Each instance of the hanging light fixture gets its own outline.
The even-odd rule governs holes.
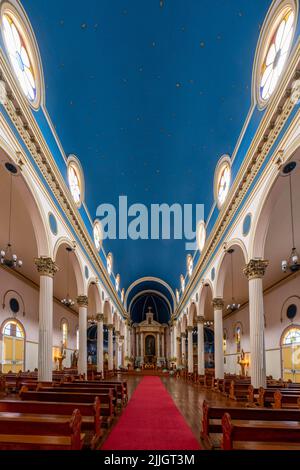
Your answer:
[[[293,208],[292,187],[292,172],[296,166],[296,162],[291,162],[284,166],[283,172],[284,176],[288,175],[289,179],[290,206],[291,220],[292,247],[292,249],[289,258],[286,260],[282,260],[281,265],[282,271],[286,273],[289,269],[291,272],[295,272],[300,269],[299,256],[295,246],[294,222]]]
[[[6,266],[10,268],[21,268],[24,262],[13,252],[11,240],[11,236],[12,206],[12,197],[13,183],[12,179],[13,175],[16,175],[18,171],[16,167],[12,164],[8,162],[5,164],[5,168],[10,172],[10,188],[9,193],[10,191],[9,202],[9,214],[8,237],[8,242],[4,249],[0,249],[0,264]]]
[[[72,300],[69,294],[69,262],[70,252],[74,251],[73,250],[72,248],[68,247],[66,249],[68,253],[67,266],[67,295],[63,300],[62,298],[61,303],[70,308],[74,306],[75,302],[76,301]]]
[[[232,255],[234,251],[234,249],[230,249],[226,252],[231,255],[230,256],[231,268],[231,287],[232,299],[231,303],[227,305],[227,312],[229,312],[231,313],[238,310],[240,308],[240,304],[236,303],[234,298],[234,294],[233,275],[233,260]]]

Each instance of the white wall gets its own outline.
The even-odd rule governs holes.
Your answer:
[[[38,365],[38,319],[39,291],[28,283],[18,278],[4,269],[0,269],[0,326],[6,320],[13,317],[9,307],[9,299],[12,297],[20,298],[13,293],[6,296],[5,306],[3,307],[5,293],[11,289],[15,290],[19,296],[23,298],[25,309],[25,315],[21,310],[15,318],[21,322],[25,330],[26,339],[25,348],[25,370],[34,370]],[[66,319],[68,323],[68,331],[67,356],[63,363],[66,367],[70,366],[71,354],[76,348],[76,329],[78,325],[78,317],[73,313],[58,303],[54,302],[53,325],[53,347],[60,347],[62,339],[62,334],[60,327],[62,319]],[[2,361],[2,354],[0,349],[0,361]]]
[[[281,377],[281,350],[280,348],[282,332],[293,323],[289,320],[287,319],[286,314],[287,307],[292,303],[297,305],[297,314],[293,322],[295,324],[300,325],[300,299],[291,296],[296,296],[300,294],[300,277],[298,276],[273,289],[264,296],[264,304],[266,325],[265,332],[266,362],[267,375],[271,375],[275,378]],[[246,307],[225,319],[223,325],[227,332],[227,339],[225,372],[230,373],[240,373],[240,367],[237,362],[236,343],[234,339],[234,328],[237,322],[241,322],[243,327],[243,334],[241,340],[241,347],[246,354],[250,354],[249,333],[249,310],[247,305]]]

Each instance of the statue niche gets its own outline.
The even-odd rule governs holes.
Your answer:
[[[146,361],[146,362],[151,363],[153,360],[155,356],[155,337],[152,335],[148,335],[146,338],[145,343]]]

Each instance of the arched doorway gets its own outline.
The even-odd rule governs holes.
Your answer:
[[[20,323],[17,320],[11,319],[5,322],[1,331],[3,338],[2,361],[2,372],[6,373],[10,371],[17,373],[24,370],[24,360],[25,338],[25,334],[24,329]]]
[[[290,380],[293,382],[300,383],[300,326],[295,325],[288,327],[284,332],[282,336],[281,342],[282,360],[282,364],[283,380]]]

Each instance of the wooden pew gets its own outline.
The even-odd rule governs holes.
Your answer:
[[[294,449],[300,450],[300,423],[288,421],[251,421],[233,420],[229,413],[225,413],[222,419],[222,432],[223,430],[222,447],[223,450],[232,450],[236,449],[240,450],[271,449],[279,449],[283,450]],[[231,408],[230,413],[232,412]]]
[[[111,391],[108,393],[78,393],[70,392],[58,393],[39,391],[28,391],[25,386],[20,392],[20,397],[22,400],[29,401],[57,402],[62,403],[94,403],[97,396],[100,401],[100,412],[102,419],[102,424],[108,427],[112,424],[114,417],[115,412],[114,411],[113,399]]]
[[[87,393],[96,395],[103,394],[112,395],[112,401],[115,412],[117,408],[117,391],[116,387],[111,386],[111,387],[106,386],[102,387],[101,386],[97,387],[75,387],[65,384],[65,386],[44,387],[43,385],[39,385],[36,389],[36,391],[40,391],[52,393],[74,393],[83,394]]]
[[[265,407],[269,406],[279,408],[283,406],[290,407],[298,408],[299,404],[298,403],[298,399],[300,396],[300,392],[297,392],[296,390],[284,388],[275,390],[273,388],[269,389],[269,388],[265,389],[261,386],[258,391],[257,402],[258,406]]]
[[[124,406],[128,401],[128,397],[127,382],[117,381],[78,381],[76,380],[69,384],[68,385],[76,387],[77,386],[83,386],[92,387],[90,388],[98,387],[98,383],[100,387],[115,387],[117,388],[117,392],[118,398]]]
[[[79,410],[74,409],[71,417],[62,417],[47,415],[10,416],[6,413],[0,415],[0,450],[81,450],[83,445],[84,436],[81,432],[81,416]]]
[[[255,408],[235,407],[230,409],[230,414],[232,419],[246,420],[283,421],[300,421],[300,410],[281,409],[263,408]],[[228,411],[228,407],[212,406],[204,399],[202,407],[202,424],[200,436],[206,446],[210,448],[215,447],[212,437],[212,434],[222,433],[222,425],[221,420],[224,414]],[[219,446],[218,441],[216,446]]]
[[[68,403],[46,402],[22,401],[4,400],[0,402],[0,414],[5,413],[21,414],[25,415],[30,414],[63,416],[72,415],[74,409],[78,409],[81,415],[82,420],[81,427],[85,433],[90,448],[94,449],[102,436],[101,426],[100,401],[98,397],[96,397],[94,403],[89,404],[87,403]]]

